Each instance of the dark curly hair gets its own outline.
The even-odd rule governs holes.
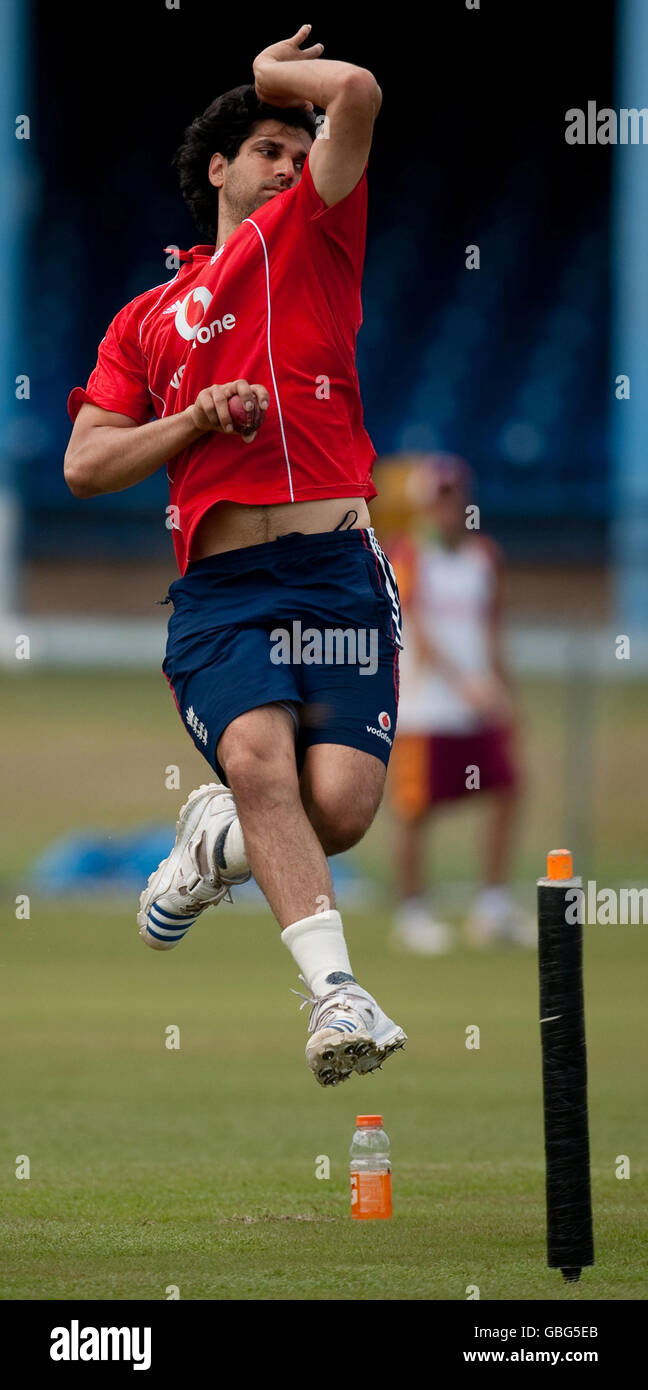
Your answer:
[[[268,105],[258,99],[253,83],[234,88],[220,96],[185,129],[184,141],[175,154],[173,162],[178,171],[181,191],[200,233],[213,245],[217,241],[218,191],[209,181],[208,171],[211,158],[215,152],[220,152],[229,160],[234,159],[256,123],[269,119],[279,120],[284,124],[305,129],[314,140],[317,130],[314,114],[305,109],[295,108],[286,109]]]

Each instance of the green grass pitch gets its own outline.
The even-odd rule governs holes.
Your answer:
[[[645,1299],[647,1198],[644,956],[647,927],[588,927],[585,932],[592,1169],[597,1264],[573,1287],[545,1267],[542,1126],[536,959],[533,953],[504,948],[481,954],[461,946],[442,960],[415,960],[388,948],[389,905],[344,914],[354,970],[410,1035],[410,1043],[380,1073],[325,1091],[316,1086],[304,1062],[305,1018],[289,988],[299,983],[270,913],[224,904],[199,922],[176,952],[155,954],[138,942],[133,905],[103,901],[63,907],[32,896],[30,919],[15,920],[14,896],[27,890],[27,864],[54,836],[85,824],[117,827],[174,817],[180,801],[205,774],[158,679],[126,675],[102,677],[37,674],[2,681],[7,718],[2,752],[12,806],[0,857],[6,907],[0,955],[0,1008],[3,1019],[3,1128],[0,1169],[0,1298],[13,1299],[166,1299],[173,1286],[188,1300],[466,1300],[468,1286],[478,1286],[482,1300]],[[592,826],[593,860],[584,873],[605,884],[642,875],[639,817],[642,769],[631,762],[646,692],[635,688],[599,695],[593,758],[605,785]],[[562,838],[564,787],[548,774],[545,747],[555,747],[562,706],[559,688],[547,683],[524,687],[531,786],[516,875],[532,884],[548,847]],[[394,1216],[391,1222],[357,1223],[350,1219],[347,1152],[357,1111],[383,1112],[393,1151]],[[476,856],[472,810],[450,817],[433,858],[452,876],[471,876]],[[388,882],[389,824],[383,816],[358,857],[364,869]],[[180,765],[181,792],[164,789],[164,768]],[[466,1027],[479,1025],[481,1049],[466,1049]],[[30,1157],[30,1180],[15,1177],[19,1154]],[[616,1178],[617,1156],[630,1157],[630,1180]],[[179,1050],[164,1046],[169,1024],[180,1029]],[[330,1179],[315,1177],[320,1156],[330,1158]]]

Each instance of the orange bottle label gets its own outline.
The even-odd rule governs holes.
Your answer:
[[[351,1172],[351,1216],[357,1219],[390,1218],[392,1213],[391,1173]]]

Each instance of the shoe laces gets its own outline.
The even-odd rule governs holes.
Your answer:
[[[299,1007],[300,1012],[308,1004],[312,1005],[309,1017],[308,1032],[311,1033],[327,1025],[330,1020],[340,1013],[350,1013],[357,1012],[350,1001],[354,998],[361,1002],[364,1007],[370,1006],[370,1001],[365,994],[351,989],[342,991],[338,985],[324,995],[316,997],[291,988],[291,992],[304,1000]],[[300,974],[298,978],[306,985],[304,977]]]
[[[307,1003],[313,1005],[318,1001],[309,994],[305,994],[301,991],[296,990],[291,987],[290,992],[301,998],[303,1001],[299,1008],[300,1013]],[[301,973],[298,978],[304,983],[307,983]]]

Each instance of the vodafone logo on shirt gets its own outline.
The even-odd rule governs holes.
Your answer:
[[[174,326],[181,337],[186,341],[192,341],[194,348],[197,342],[205,343],[224,331],[228,331],[236,325],[236,317],[230,313],[206,323],[207,314],[213,299],[213,294],[206,286],[198,286],[188,292],[182,301],[178,302],[164,313],[170,313],[175,310]]]
[[[194,339],[197,335],[213,297],[212,293],[205,286],[198,286],[187,294],[176,310],[174,324],[181,337],[188,341]]]

